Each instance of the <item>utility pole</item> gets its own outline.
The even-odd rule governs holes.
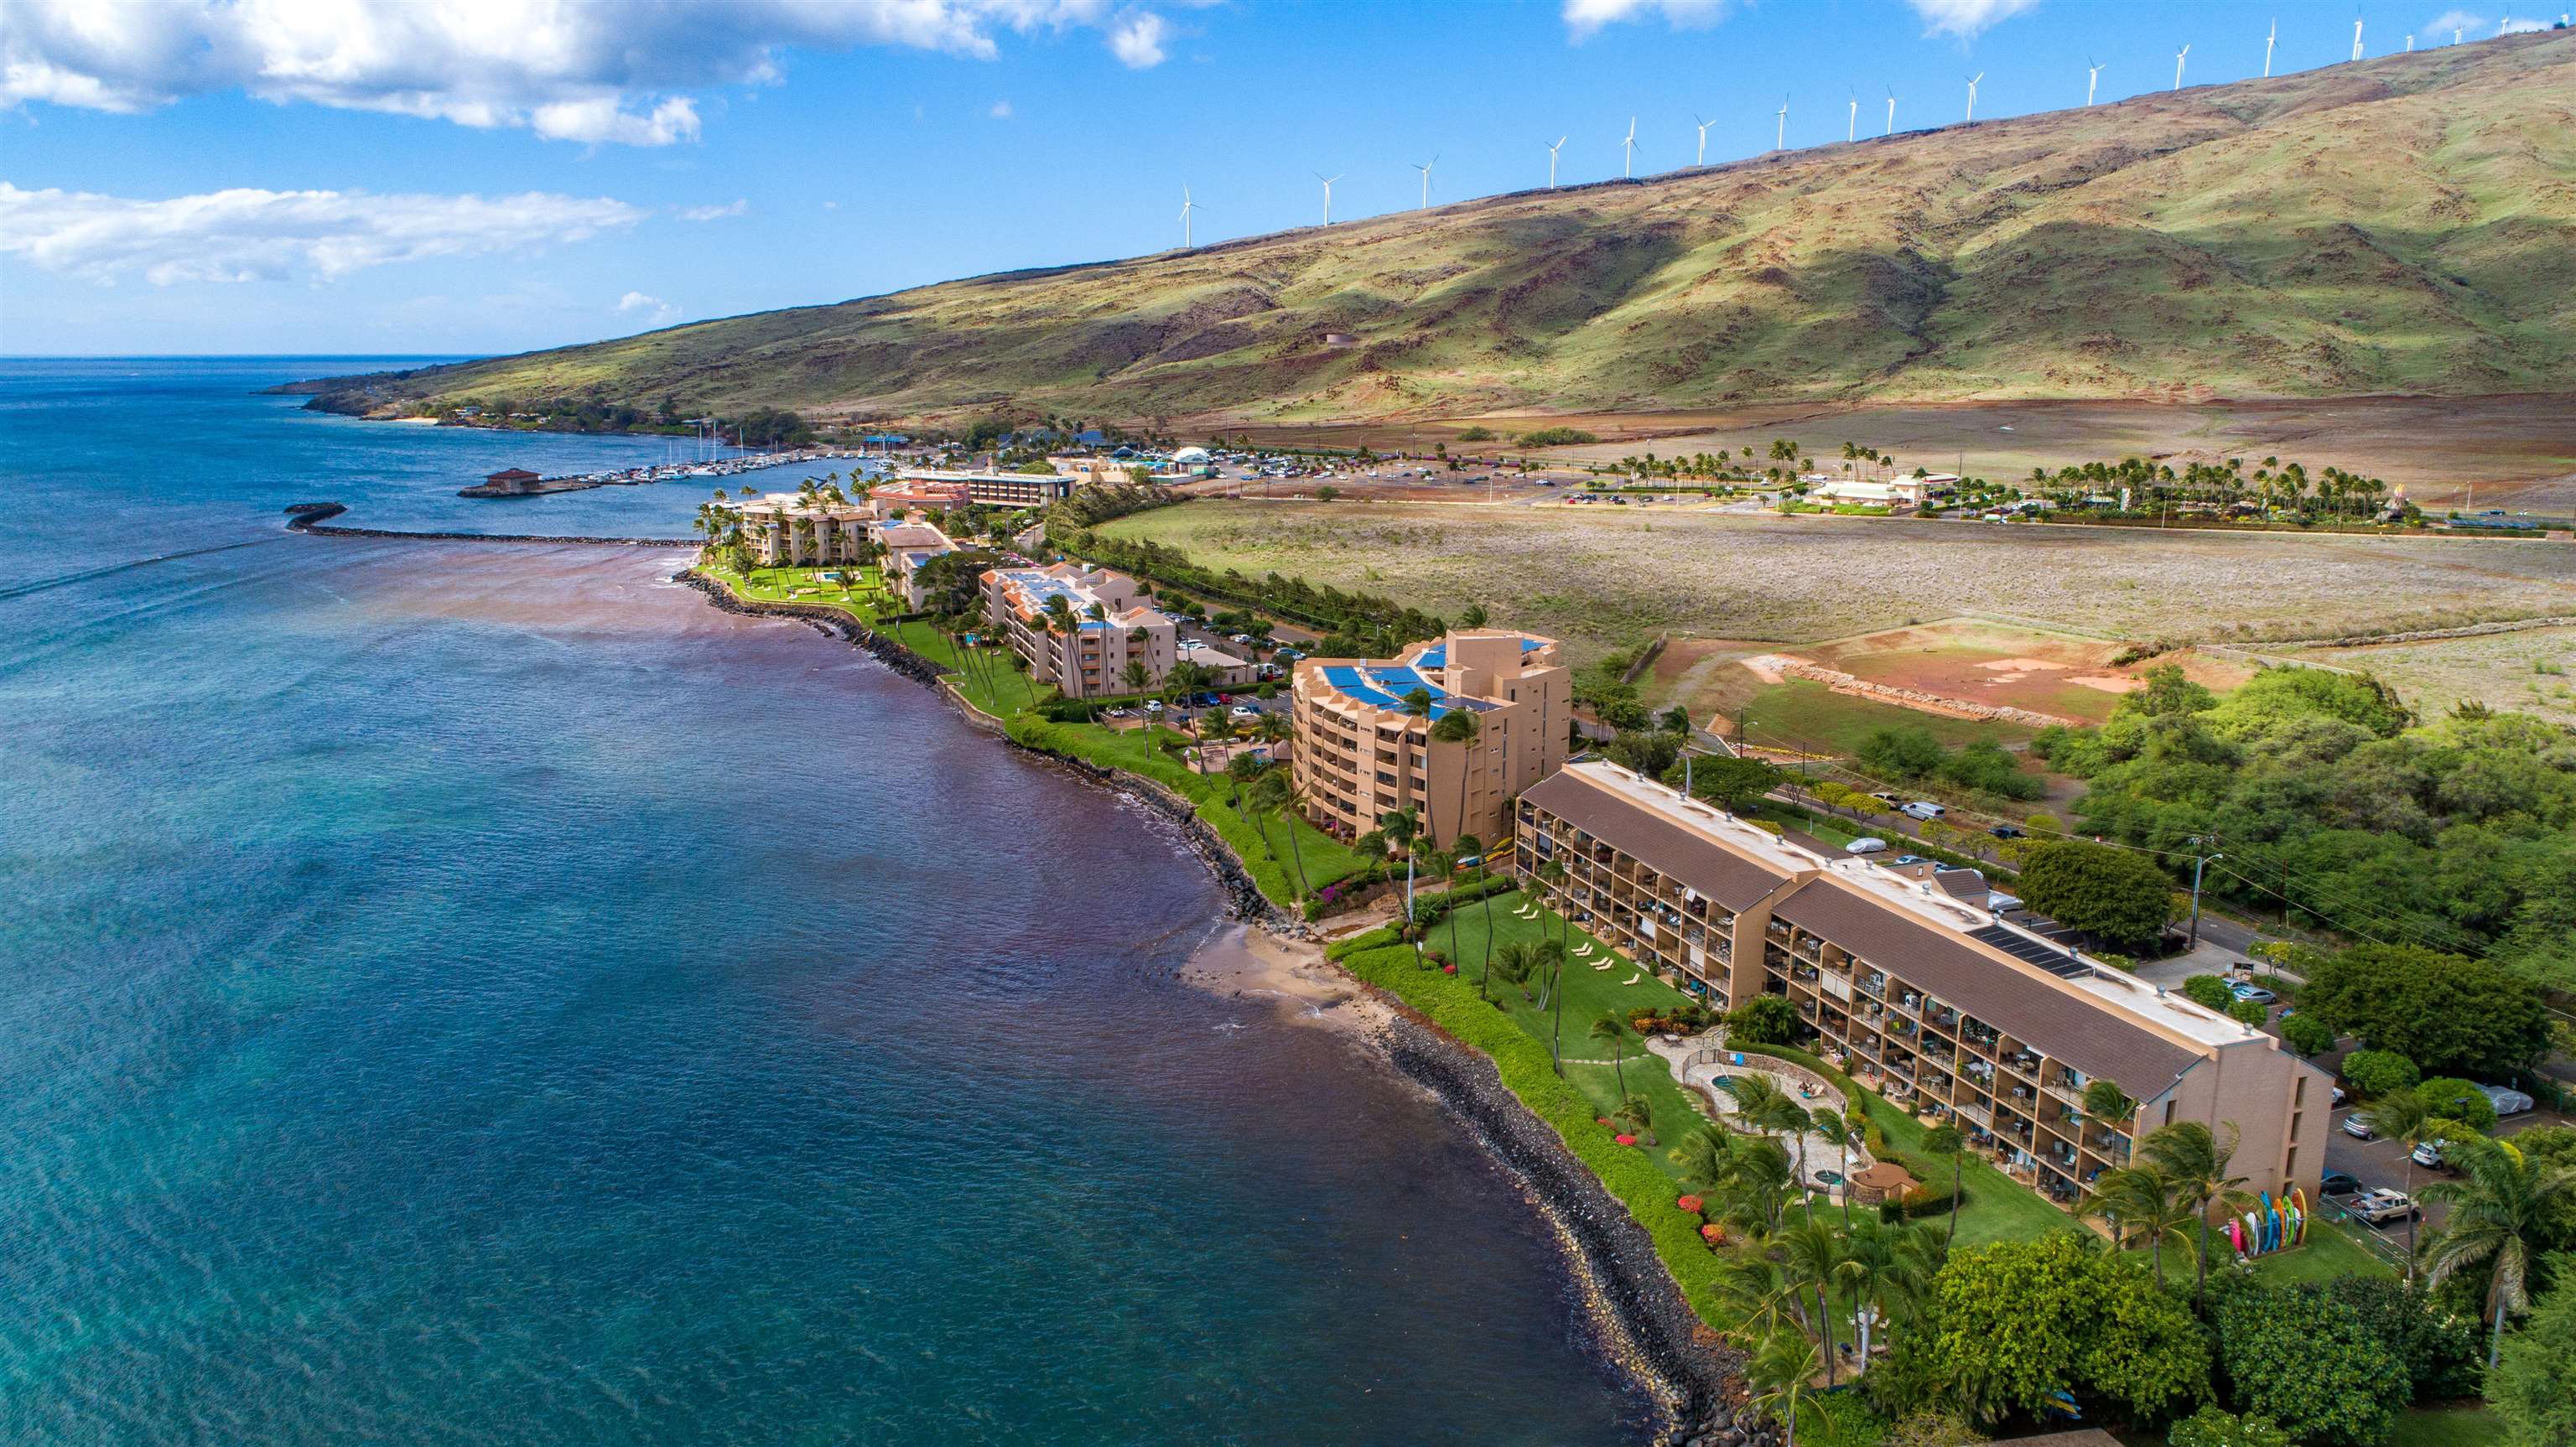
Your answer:
[[[2206,864],[2225,858],[2223,854],[2203,853],[2204,836],[2194,835],[2186,840],[2195,850],[2195,864],[2193,880],[2189,939],[2191,948],[2196,949],[2199,941],[2200,907],[2203,873]]]

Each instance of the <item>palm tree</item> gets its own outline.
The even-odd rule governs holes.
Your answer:
[[[1552,993],[1551,1055],[1556,1064],[1556,1074],[1563,1075],[1561,1052],[1563,973],[1570,958],[1570,904],[1558,911],[1560,924],[1559,939],[1556,943],[1556,968]],[[1543,882],[1562,888],[1568,874],[1560,861],[1552,858],[1541,865],[1537,873]]]
[[[1841,1239],[1829,1225],[1810,1219],[1787,1228],[1780,1236],[1784,1267],[1791,1280],[1814,1292],[1817,1308],[1815,1323],[1822,1341],[1827,1388],[1834,1386],[1836,1366],[1831,1289],[1845,1260]]]
[[[1929,1228],[1890,1226],[1872,1217],[1845,1229],[1841,1262],[1836,1269],[1836,1279],[1851,1286],[1857,1307],[1875,1304],[1882,1306],[1881,1319],[1892,1321],[1901,1309],[1910,1317],[1919,1306],[1930,1279],[1918,1266],[1922,1255],[1919,1243]],[[1865,1369],[1868,1355],[1865,1335],[1856,1345]]]
[[[1408,936],[1412,935],[1415,916],[1414,883],[1415,855],[1412,847],[1419,831],[1415,811],[1409,807],[1383,813],[1378,819],[1378,830],[1387,846],[1406,860],[1406,879],[1404,906],[1405,929]],[[1419,941],[1415,939],[1414,949],[1418,965],[1421,957]]]
[[[1479,861],[1475,869],[1475,882],[1481,890],[1480,901],[1484,927],[1482,949],[1484,968],[1489,971],[1494,948],[1494,929],[1492,917],[1492,891],[1487,886],[1491,873],[1490,864],[1485,861],[1485,846],[1479,837],[1472,834],[1461,834],[1454,844],[1454,852],[1462,859],[1472,858]]]
[[[1796,1335],[1803,1341],[1802,1308],[1798,1305],[1794,1287],[1780,1267],[1765,1251],[1748,1249],[1728,1252],[1718,1265],[1713,1294],[1738,1324],[1731,1334],[1752,1344],[1784,1332]]]
[[[2160,1289],[2164,1283],[2162,1248],[2167,1241],[2192,1242],[2185,1229],[2194,1218],[2194,1210],[2164,1173],[2152,1164],[2107,1171],[2096,1178],[2083,1214],[2101,1219],[2111,1228],[2116,1242],[2125,1247],[2143,1246],[2153,1252],[2154,1276]]]
[[[2127,1135],[2133,1123],[2139,1102],[2126,1095],[2116,1083],[2107,1079],[2094,1079],[2086,1084],[2082,1095],[2084,1115],[2095,1122],[2109,1124],[2120,1134]]]
[[[1839,1178],[1845,1230],[1851,1229],[1852,1192],[1850,1183],[1849,1149],[1853,1134],[1850,1123],[1840,1111],[1820,1108],[1811,1112],[1809,1130],[1837,1147],[1838,1155],[1837,1174]]]
[[[2197,1255],[2195,1301],[2204,1303],[2211,1234],[2209,1216],[2213,1210],[2230,1214],[2243,1209],[2249,1198],[2241,1188],[2246,1178],[2228,1174],[2241,1137],[2236,1125],[2225,1122],[2223,1136],[2214,1134],[2206,1124],[2185,1121],[2160,1128],[2138,1143],[2138,1153],[2145,1163],[2163,1173],[2181,1199],[2199,1219],[2200,1248]]]
[[[1702,1125],[1668,1153],[1668,1158],[1679,1167],[1684,1184],[1702,1193],[1716,1193],[1726,1186],[1734,1170],[1733,1135],[1724,1124],[1712,1121]]]
[[[2373,1134],[2393,1140],[2407,1151],[2403,1166],[2406,1193],[2411,1197],[2415,1191],[2413,1151],[2429,1133],[2432,1117],[2422,1098],[2411,1089],[2395,1091],[2383,1096],[2360,1117]],[[2407,1280],[2413,1281],[2417,1268],[2416,1211],[2407,1215]]]
[[[1466,828],[1467,785],[1473,745],[1481,730],[1480,722],[1472,711],[1454,706],[1428,730],[1431,743],[1458,745],[1458,770],[1457,809],[1453,814],[1453,831],[1463,834]]]
[[[1293,796],[1293,789],[1285,769],[1275,765],[1259,773],[1252,787],[1252,803],[1264,813],[1282,812]],[[1296,877],[1298,894],[1302,898],[1312,893],[1302,866],[1302,854],[1297,838],[1297,818],[1292,813],[1283,815],[1284,831],[1290,845],[1291,858]]]
[[[1495,952],[1485,967],[1488,974],[1498,976],[1506,983],[1521,986],[1525,1001],[1533,999],[1527,983],[1542,966],[1543,955],[1537,945],[1526,941],[1515,941],[1504,946],[1499,952]]]
[[[1751,1402],[1785,1429],[1785,1447],[1794,1447],[1800,1416],[1821,1412],[1810,1383],[1818,1368],[1818,1347],[1798,1331],[1776,1331],[1764,1340],[1747,1365],[1748,1383],[1756,1389]]]
[[[1400,711],[1408,717],[1427,721],[1431,718],[1434,703],[1427,689],[1417,687],[1405,694],[1399,702]],[[1427,776],[1421,780],[1423,796],[1424,828],[1436,836],[1436,817],[1430,807],[1431,799]],[[1426,774],[1428,753],[1428,732],[1426,727],[1425,740]]]
[[[1615,1014],[1605,1013],[1593,1022],[1588,1032],[1590,1039],[1611,1045],[1614,1052],[1614,1073],[1621,1095],[1625,1097],[1624,1078],[1624,1043],[1629,1033],[1626,1026]]]
[[[1659,1144],[1652,1129],[1651,1106],[1643,1095],[1632,1095],[1625,1098],[1619,1107],[1612,1114],[1613,1120],[1627,1127],[1630,1133],[1643,1139],[1648,1148]]]
[[[1949,1222],[1950,1239],[1956,1240],[1967,1139],[1955,1125],[1945,1122],[1932,1126],[1925,1134],[1920,1148],[1928,1155],[1951,1157],[1954,1165],[1953,1187],[1950,1199]]]
[[[2465,1178],[2435,1182],[2424,1189],[2426,1200],[2449,1203],[2453,1209],[2440,1231],[2427,1243],[2425,1280],[2433,1288],[2455,1275],[2483,1267],[2490,1273],[2484,1308],[2491,1318],[2488,1369],[2494,1369],[2505,1319],[2509,1313],[2529,1309],[2528,1270],[2553,1225],[2576,1203],[2576,1167],[2544,1165],[2501,1143],[2481,1140],[2472,1142],[2459,1161]]]

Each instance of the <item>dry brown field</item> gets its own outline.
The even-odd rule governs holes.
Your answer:
[[[2576,514],[2576,394],[2451,398],[2402,397],[2208,402],[2056,401],[1896,405],[1766,404],[1725,411],[1459,417],[1315,427],[1246,429],[1257,441],[1426,451],[1441,441],[1462,452],[1508,450],[1512,434],[1560,424],[1596,433],[1600,444],[1549,450],[1547,456],[1571,462],[1606,462],[1648,450],[1665,457],[1752,447],[1765,452],[1774,437],[1798,441],[1817,453],[1838,455],[1846,440],[1894,454],[1907,469],[1917,465],[2003,480],[2026,477],[2031,470],[2139,455],[2173,463],[2273,456],[2380,477],[2428,509],[2499,506],[2560,516]],[[1495,442],[1461,443],[1457,435],[1477,425],[1501,435]]]

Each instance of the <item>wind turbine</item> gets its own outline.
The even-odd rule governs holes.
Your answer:
[[[1778,113],[1778,122],[1775,135],[1775,151],[1785,148],[1785,120],[1789,107],[1789,99],[1785,94],[1783,104]]]
[[[2357,17],[2355,23],[2351,59],[2357,62],[2363,57],[2362,41],[2364,22],[2362,18]]]
[[[1331,177],[1324,177],[1319,173],[1314,173],[1323,186],[1323,224],[1329,226],[1332,188],[1334,182],[1341,178],[1341,173]]]
[[[1178,216],[1184,228],[1184,250],[1193,249],[1191,234],[1191,224],[1194,207],[1189,187],[1185,183],[1184,192],[1184,203]]]
[[[2462,42],[2463,29],[2459,27],[2455,27],[2454,32],[2454,45],[2456,46]]]
[[[2185,60],[2190,46],[2186,44],[2177,52],[2177,63],[2173,91],[2178,92],[2183,77]]]
[[[1893,128],[1893,120],[1898,99],[1890,86],[1887,90],[1888,97],[1886,115],[1886,129],[1884,134],[1892,136]]]
[[[2088,53],[2088,84],[2086,106],[2089,107],[2093,104],[2098,84],[2098,75],[2102,66],[2092,61]]]
[[[2411,33],[2405,36],[2404,44],[2405,52],[2411,54],[2413,47],[2414,36]]]
[[[2272,69],[2274,49],[2277,41],[2277,19],[2272,20],[2270,32],[2267,36],[2266,51],[2263,74],[2264,78],[2269,78]]]
[[[1421,173],[1421,201],[1418,209],[1427,210],[1428,186],[1430,176],[1437,157],[1436,152],[1429,162],[1417,164],[1413,167]]]
[[[1694,166],[1705,166],[1705,143],[1706,131],[1712,123],[1698,117],[1694,112],[1694,119],[1697,124],[1697,149]]]
[[[1556,175],[1558,154],[1567,137],[1561,136],[1559,141],[1547,147],[1549,158],[1549,173],[1548,186],[1550,190],[1556,189]]]
[[[1978,84],[1982,81],[1982,72],[1980,72],[1967,80],[1967,94],[1966,121],[1972,123]]]
[[[1630,177],[1632,169],[1636,122],[1636,118],[1632,116],[1631,124],[1627,134],[1623,141],[1623,180]]]
[[[1856,141],[1857,107],[1857,100],[1855,92],[1850,98],[1849,107],[1849,116],[1847,120],[1847,142]]]

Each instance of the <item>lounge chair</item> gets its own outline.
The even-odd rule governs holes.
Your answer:
[[[1643,978],[1642,973],[1633,974],[1629,979],[1621,982],[1622,986],[1633,986],[1641,982]]]

